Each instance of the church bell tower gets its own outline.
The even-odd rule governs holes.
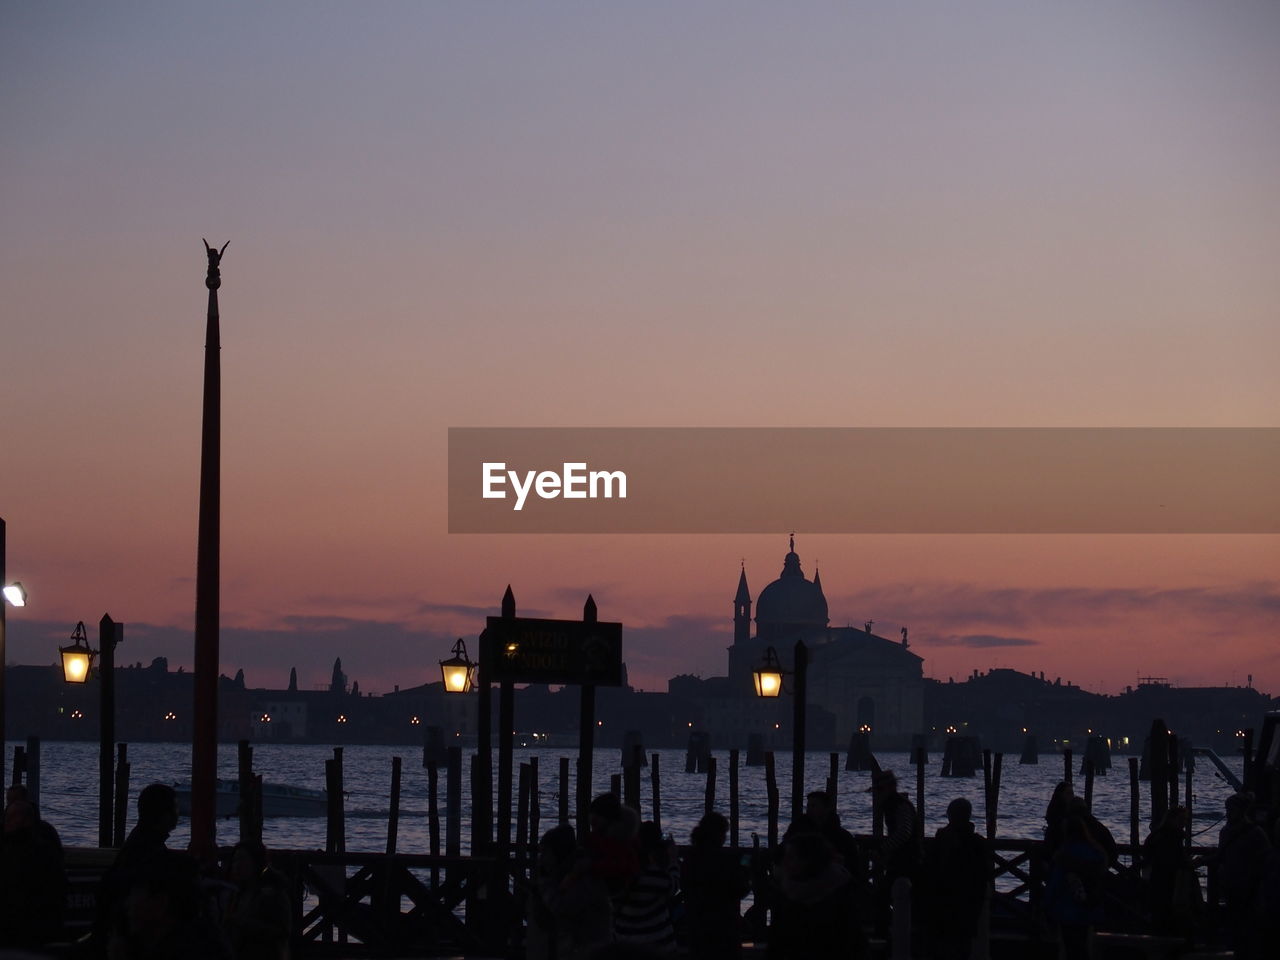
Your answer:
[[[752,603],[745,575],[745,565],[743,565],[737,590],[734,600],[734,645],[746,644],[750,640],[751,620],[751,609]]]

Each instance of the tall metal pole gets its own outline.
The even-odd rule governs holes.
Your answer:
[[[99,783],[99,847],[111,847],[113,842],[114,814],[114,756],[113,752],[115,708],[114,683],[114,648],[124,625],[115,623],[108,614],[104,614],[99,623],[100,730]]]
[[[195,630],[191,818],[191,850],[199,859],[212,859],[216,853],[215,812],[217,729],[217,687],[219,668],[220,479],[220,334],[217,290],[220,286],[220,260],[226,245],[219,251],[206,243],[208,300],[203,390]]]
[[[6,762],[5,715],[6,704],[4,682],[6,651],[6,613],[7,599],[0,595],[0,786],[5,786],[7,782],[4,775]],[[0,517],[0,590],[6,585],[5,574],[6,527],[4,519]]]
[[[806,745],[807,695],[807,648],[802,641],[797,641],[794,648],[793,758],[792,781],[792,820],[796,820],[804,811],[805,792],[804,772]]]

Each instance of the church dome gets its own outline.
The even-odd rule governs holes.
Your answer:
[[[822,629],[828,626],[828,605],[818,577],[811,581],[804,577],[799,558],[794,549],[794,537],[792,537],[780,577],[763,589],[756,603],[757,637],[764,640],[781,639],[791,634],[812,629]]]

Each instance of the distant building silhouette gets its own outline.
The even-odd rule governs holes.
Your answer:
[[[869,620],[864,628],[829,626],[827,600],[818,571],[814,571],[813,580],[806,580],[793,535],[778,579],[765,586],[755,604],[755,636],[750,636],[751,597],[746,578],[746,567],[742,568],[733,605],[733,643],[728,654],[728,688],[734,696],[753,696],[751,674],[770,645],[789,669],[796,640],[802,640],[809,649],[809,704],[829,713],[834,745],[846,745],[854,732],[870,726],[874,744],[881,750],[909,749],[912,734],[924,730],[924,660],[908,650],[908,645],[872,633]]]

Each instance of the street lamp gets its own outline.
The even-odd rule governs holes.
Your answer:
[[[0,784],[5,783],[4,769],[5,765],[4,746],[6,742],[4,724],[4,718],[6,706],[4,685],[5,679],[4,674],[6,658],[6,603],[19,607],[25,606],[27,597],[26,592],[20,583],[7,583],[5,577],[6,527],[4,519],[0,517],[0,591],[4,595],[0,602]]]
[[[804,759],[806,750],[807,648],[803,641],[797,641],[794,648],[793,669],[790,673],[793,678],[793,710],[792,819],[798,818],[804,811]],[[766,650],[763,660],[753,673],[756,694],[761,697],[776,698],[782,692],[783,678],[788,672],[782,668],[774,649],[771,645]]]
[[[83,621],[78,622],[71,636],[72,643],[59,649],[65,681],[69,683],[86,683],[89,677],[94,656],[98,657],[100,735],[99,778],[99,846],[104,848],[113,846],[112,832],[114,823],[114,777],[115,771],[113,754],[115,710],[114,683],[114,647],[123,640],[123,624],[116,623],[109,615],[104,614],[99,623],[99,648],[96,652],[89,645]]]
[[[86,683],[90,674],[93,660],[98,652],[89,647],[84,621],[78,621],[71,636],[72,644],[59,648],[65,683]]]
[[[452,650],[454,657],[439,662],[441,668],[443,681],[446,692],[459,693],[466,693],[473,689],[475,682],[475,664],[469,660],[464,640],[459,637]]]

